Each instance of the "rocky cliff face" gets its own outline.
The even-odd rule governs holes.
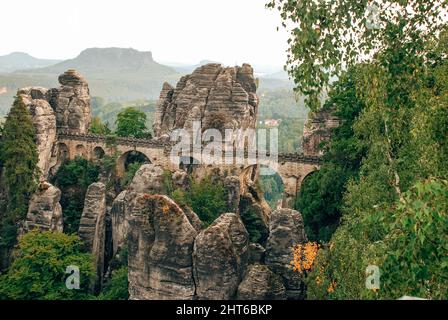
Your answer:
[[[48,95],[48,89],[37,87],[32,88],[25,88],[18,91],[17,95],[21,97],[27,106],[33,121],[34,126],[36,130],[36,138],[37,150],[39,154],[38,166],[42,177],[47,177],[50,167],[52,151],[57,138],[56,125],[56,115],[53,109],[50,105],[47,99]]]
[[[128,243],[129,257],[129,289],[131,299],[193,299],[195,288],[192,274],[193,264],[192,254],[194,240],[197,233],[182,209],[172,200],[166,196],[143,194],[135,199],[135,205],[129,216],[129,239]]]
[[[86,193],[83,212],[81,217],[78,235],[83,242],[86,251],[92,253],[97,274],[96,280],[93,285],[93,290],[97,292],[101,289],[102,277],[104,273],[104,262],[106,241],[106,186],[102,183],[98,182],[89,186]]]
[[[229,129],[246,129],[255,127],[258,108],[258,98],[256,94],[256,84],[252,67],[246,63],[241,67],[224,68],[219,64],[208,64],[196,69],[192,74],[182,77],[175,88],[166,83],[163,86],[157,108],[153,128],[155,137],[168,136],[173,129],[184,129],[191,132],[194,121],[200,121],[203,130],[213,128],[220,130]]]
[[[320,144],[330,139],[332,129],[336,128],[340,123],[340,119],[333,114],[333,110],[321,110],[316,112],[310,113],[307,121],[305,124],[302,139],[302,151],[305,156],[322,156],[324,152],[321,147]]]
[[[187,206],[180,206],[168,197],[163,180],[166,174],[161,167],[148,163],[139,169],[129,187],[116,198],[111,208],[114,252],[118,252],[120,248],[128,248],[129,288],[130,298],[138,300],[150,299],[266,299],[301,298],[303,287],[300,277],[296,276],[290,267],[293,245],[306,241],[300,213],[292,210],[276,211],[272,220],[265,214],[256,193],[252,194],[253,186],[241,186],[241,180],[237,177],[222,177],[227,192],[228,206],[236,209],[235,213],[223,213],[208,227],[203,230],[198,216]],[[248,231],[239,212],[240,208],[253,211],[257,208],[261,224],[260,228],[265,228],[265,248],[260,244],[250,243]],[[188,188],[187,175],[182,171],[175,171],[171,176],[174,184],[181,188]],[[244,194],[249,194],[251,201],[247,201]]]
[[[41,172],[41,179],[45,180],[48,176],[49,170],[56,160],[51,157],[57,153],[56,149],[57,130],[65,130],[70,132],[83,134],[88,132],[91,120],[91,112],[89,90],[87,82],[79,73],[74,70],[69,70],[58,77],[61,87],[57,88],[49,89],[38,87],[31,87],[18,90],[17,95],[21,97],[28,108],[33,120],[33,123],[36,129],[36,140],[39,156],[38,167]]]
[[[63,230],[62,209],[60,204],[61,192],[57,187],[45,182],[39,184],[38,189],[29,202],[29,208],[23,230],[28,231],[36,228],[42,231],[47,231],[62,232]]]
[[[193,256],[194,260],[194,275],[196,287],[196,294],[198,299],[211,300],[222,300],[234,298],[237,290],[247,266],[248,258],[249,235],[244,225],[239,216],[233,213],[227,213],[222,215],[211,225],[200,233],[195,240]]]
[[[83,134],[88,132],[91,120],[91,112],[89,90],[87,82],[76,70],[69,70],[58,77],[61,87],[57,89],[51,89],[49,92],[49,101],[56,114],[57,127],[72,133],[79,133]]]
[[[302,244],[308,241],[304,229],[303,221],[300,213],[291,209],[278,209],[271,214],[269,226],[269,235],[266,246],[266,254],[265,261],[270,270],[282,277],[288,298],[295,299],[303,298],[304,286],[303,282],[299,274],[293,271],[291,264],[293,257],[293,253],[292,248],[297,244]]]

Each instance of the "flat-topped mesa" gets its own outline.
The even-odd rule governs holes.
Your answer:
[[[157,107],[153,129],[156,138],[168,135],[175,129],[184,129],[191,132],[194,121],[198,121],[201,125],[203,131],[209,128],[219,129],[222,133],[226,129],[242,129],[255,128],[258,110],[258,98],[256,94],[257,87],[252,67],[246,63],[239,67],[222,67],[221,64],[211,63],[196,69],[192,74],[181,77],[175,88],[165,82],[163,86]]]

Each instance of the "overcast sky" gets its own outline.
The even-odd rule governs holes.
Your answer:
[[[256,64],[282,66],[286,60],[287,34],[284,30],[277,31],[280,21],[279,13],[265,8],[266,0],[82,0],[62,1],[58,0],[2,0],[0,6],[0,56],[15,51],[23,51],[39,58],[66,59],[75,57],[84,49],[90,47],[130,47],[143,51],[152,51],[155,61],[194,64],[204,58],[232,65],[245,62]]]

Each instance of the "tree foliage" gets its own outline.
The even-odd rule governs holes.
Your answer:
[[[111,134],[111,131],[108,123],[103,123],[100,119],[99,117],[93,117],[92,122],[89,129],[91,133],[99,135],[103,135],[105,136]]]
[[[37,167],[38,155],[36,144],[36,135],[34,126],[28,110],[21,97],[17,97],[9,113],[3,129],[2,136],[0,143],[0,162],[2,166],[1,184],[6,194],[6,204],[4,204],[4,208],[0,208],[0,216],[1,220],[0,225],[0,247],[1,251],[10,249],[15,244],[17,236],[17,224],[26,217],[28,202],[37,185],[38,176],[39,172]]]
[[[7,273],[0,276],[0,299],[27,300],[46,300],[69,299],[86,299],[90,298],[88,292],[94,271],[92,255],[81,252],[81,241],[75,236],[70,236],[60,233],[32,231],[24,235],[19,241],[18,247],[14,252],[14,260]],[[66,284],[66,278],[70,275],[65,273],[68,266],[75,266],[79,267],[80,273],[80,290],[67,289]]]
[[[115,133],[119,136],[123,137],[146,138],[150,138],[151,136],[146,125],[146,114],[132,107],[129,107],[117,114],[116,126],[117,126]]]
[[[164,174],[163,183],[168,195],[177,203],[182,206],[189,206],[198,216],[205,227],[209,225],[222,214],[226,212],[227,206],[225,199],[225,190],[221,181],[214,179],[210,176],[207,176],[197,181],[190,177],[190,186],[188,190],[184,190],[174,187],[172,180],[171,173],[165,170]]]
[[[85,194],[89,185],[97,181],[98,179],[100,169],[99,165],[88,161],[80,157],[76,157],[75,159],[67,162],[62,165],[54,178],[54,184],[61,189],[62,193],[60,202],[63,209],[64,225],[64,232],[69,234],[78,232],[80,219],[83,211]]]
[[[122,267],[112,272],[112,277],[106,285],[99,297],[102,300],[128,300],[129,296],[128,287],[128,267]]]
[[[333,76],[339,76],[341,72],[349,67],[368,60],[376,54],[383,54],[390,49],[401,47],[411,51],[417,58],[424,53],[418,49],[425,43],[437,37],[440,26],[444,24],[443,16],[448,6],[445,0],[430,1],[422,0],[385,0],[371,1],[367,0],[355,1],[348,0],[330,1],[300,0],[272,0],[267,4],[268,8],[279,10],[283,21],[283,26],[290,31],[288,55],[287,63],[289,72],[296,84],[296,89],[307,96],[307,104],[314,109],[320,106],[319,95],[328,84]]]
[[[342,207],[342,223],[331,239],[329,248],[320,251],[314,271],[308,280],[309,297],[343,299],[377,298],[396,299],[403,295],[416,295],[423,298],[438,299],[447,298],[446,275],[446,258],[448,254],[445,237],[447,222],[446,208],[448,155],[446,144],[448,135],[447,116],[447,73],[446,50],[447,36],[442,33],[438,42],[428,42],[422,49],[430,59],[424,64],[415,64],[418,59],[408,56],[406,48],[399,48],[385,56],[378,56],[358,79],[356,85],[360,90],[358,97],[366,106],[352,126],[354,134],[359,140],[359,144],[366,148],[366,154],[361,163],[359,178],[350,180],[347,185]],[[365,270],[368,265],[378,265],[381,272],[381,286],[377,292],[365,288]],[[326,289],[333,286],[331,293]]]
[[[346,189],[347,182],[351,179],[356,179],[361,165],[361,161],[365,154],[365,148],[359,138],[354,135],[353,124],[365,106],[356,95],[358,95],[355,83],[357,77],[364,72],[363,67],[359,66],[351,69],[340,78],[333,86],[328,99],[324,106],[340,119],[341,123],[337,128],[333,129],[331,143],[323,146],[325,152],[323,164],[318,172],[313,173],[303,181],[300,192],[296,199],[295,208],[301,212],[309,239],[322,242],[328,241],[339,224],[343,202],[342,199]]]
[[[204,224],[206,226],[210,225],[214,220],[226,211],[227,206],[225,200],[225,191],[222,183],[212,180],[211,177],[206,177],[199,181],[192,180],[191,183],[190,190],[186,198],[188,203]]]

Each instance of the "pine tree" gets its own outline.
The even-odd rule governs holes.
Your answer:
[[[17,226],[18,222],[24,219],[27,211],[28,203],[30,197],[34,191],[36,186],[38,175],[37,165],[38,159],[35,130],[31,117],[21,97],[17,97],[7,117],[2,134],[2,140],[0,146],[0,156],[3,167],[2,182],[1,180],[2,187],[5,191],[7,201],[6,208],[2,208],[1,216],[0,247],[9,249],[15,244],[17,231]]]

